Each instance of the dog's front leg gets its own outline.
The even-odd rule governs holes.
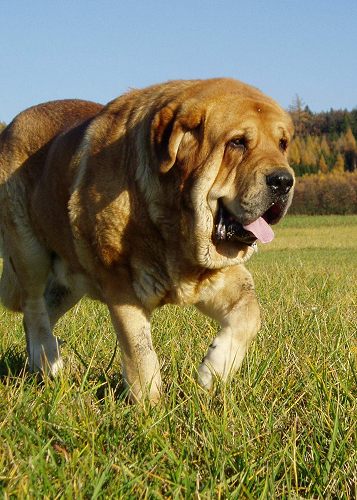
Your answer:
[[[150,314],[138,300],[130,284],[125,287],[124,283],[121,279],[120,284],[120,288],[110,286],[106,288],[105,295],[105,299],[109,309],[114,327],[116,331],[122,355],[123,375],[124,381],[129,390],[130,401],[137,402],[148,398],[150,402],[155,402],[159,399],[161,390],[161,379],[159,362],[152,343],[149,318]]]
[[[211,344],[198,370],[198,381],[201,386],[207,389],[212,387],[215,375],[224,382],[237,371],[242,362],[249,344],[259,330],[260,324],[260,312],[258,303],[255,295],[253,281],[249,272],[242,265],[226,270],[225,285],[210,298],[197,304],[198,308],[204,313],[219,322],[221,329]]]

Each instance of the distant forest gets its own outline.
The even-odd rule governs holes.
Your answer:
[[[327,112],[313,113],[308,106],[304,105],[298,95],[289,110],[295,126],[295,136],[289,151],[290,162],[297,175],[336,172],[352,172],[357,170],[357,107],[351,111],[343,110],[331,110]]]
[[[295,136],[290,148],[289,156],[291,164],[298,176],[309,174],[326,174],[330,172],[336,173],[351,172],[357,171],[357,107],[351,111],[343,110],[332,110],[325,112],[313,113],[297,95],[289,108],[295,127]],[[0,121],[0,131],[5,127],[5,123]]]

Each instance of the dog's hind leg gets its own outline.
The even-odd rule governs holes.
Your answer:
[[[24,317],[24,325],[30,370],[34,372],[38,371],[56,375],[63,366],[58,340],[53,334],[44,296],[47,281],[50,274],[51,264],[51,257],[47,250],[43,248],[41,244],[27,232],[21,231],[21,238],[17,238],[17,244],[8,244],[11,256],[11,260],[21,291],[21,307]]]
[[[26,334],[27,347],[30,371],[35,372],[48,373],[54,377],[61,370],[63,366],[58,339],[52,334],[50,322],[44,298],[38,294],[31,294],[25,301],[23,313],[24,313],[24,327]]]

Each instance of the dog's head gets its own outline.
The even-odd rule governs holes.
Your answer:
[[[288,166],[287,151],[293,131],[292,123],[287,113],[272,100],[256,89],[237,81],[224,79],[193,82],[161,109],[153,119],[151,135],[152,145],[167,206],[174,207],[174,212],[182,214],[179,222],[181,235],[195,262],[205,267],[216,268],[241,262],[251,253],[251,246],[257,239],[267,243],[274,235],[269,225],[276,224],[285,214],[291,202],[294,182],[293,170]]]

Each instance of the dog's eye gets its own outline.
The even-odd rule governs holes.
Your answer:
[[[288,140],[285,138],[281,138],[279,142],[279,147],[282,152],[285,152],[287,150],[288,146]]]
[[[229,146],[235,149],[238,149],[242,151],[243,152],[245,152],[247,148],[247,142],[245,137],[237,137],[239,138],[235,138],[229,141]]]

